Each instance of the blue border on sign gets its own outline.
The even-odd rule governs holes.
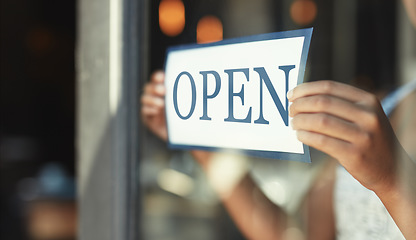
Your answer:
[[[204,44],[191,44],[168,47],[165,59],[165,66],[167,61],[168,56],[171,51],[176,51],[217,46],[242,43],[289,38],[298,37],[304,37],[304,40],[299,69],[297,84],[303,83],[308,54],[309,51],[313,28],[305,28],[296,30],[277,32],[243,37],[223,40],[216,42]],[[238,149],[239,152],[255,157],[279,159],[284,160],[289,160],[310,163],[311,161],[309,147],[303,143],[304,154],[295,153],[272,151]],[[212,147],[176,144],[171,143],[168,136],[168,147],[172,149],[195,150],[195,149],[209,151],[214,151],[225,150],[221,148]],[[168,124],[166,128],[169,128]]]
[[[303,154],[295,153],[284,152],[272,151],[252,150],[242,149],[220,148],[216,147],[209,147],[194,145],[190,145],[172,144],[168,141],[168,146],[170,149],[185,150],[200,150],[216,152],[216,151],[233,150],[237,150],[231,152],[237,153],[235,152],[255,157],[268,158],[283,160],[288,160],[309,163],[311,163],[310,153],[308,145],[303,144],[303,148],[304,152]]]

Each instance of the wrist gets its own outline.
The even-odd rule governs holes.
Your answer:
[[[242,156],[237,154],[218,152],[210,152],[195,150],[190,152],[194,158],[201,166],[205,172],[208,181],[213,190],[215,191],[222,200],[226,199],[232,192],[237,185],[242,181],[247,174],[249,170],[249,162],[246,158]]]
[[[213,153],[211,152],[199,150],[193,150],[190,152],[193,157],[195,160],[204,170],[205,172],[208,168],[208,167],[210,160],[212,157]]]

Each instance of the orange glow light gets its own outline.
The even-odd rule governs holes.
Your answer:
[[[183,31],[185,24],[185,10],[183,2],[180,0],[161,0],[159,7],[159,25],[161,30],[165,35],[173,37],[179,35]]]
[[[309,24],[316,18],[317,12],[317,8],[316,3],[312,0],[295,0],[292,4],[290,9],[290,13],[292,20],[296,23],[300,25],[305,25]]]
[[[217,17],[208,15],[200,19],[197,25],[197,43],[207,43],[219,41],[223,39],[223,26],[221,22]]]

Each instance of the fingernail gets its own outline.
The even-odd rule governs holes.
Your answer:
[[[154,80],[158,81],[159,82],[163,81],[164,79],[164,72],[162,71],[156,71],[153,75]]]
[[[300,141],[300,131],[296,131],[296,136],[299,141]]]
[[[155,86],[155,92],[156,90],[159,94],[163,94],[165,92],[165,88],[164,85],[160,84],[159,84]]]
[[[165,100],[158,98],[155,99],[155,104],[159,106],[159,107],[163,107],[164,105],[164,101]]]
[[[291,90],[287,92],[287,98],[290,100],[293,96],[293,89],[291,89]]]

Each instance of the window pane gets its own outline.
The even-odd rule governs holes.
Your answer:
[[[155,135],[151,128],[143,137],[143,153],[141,172],[141,185],[143,189],[143,232],[146,239],[250,239],[254,237],[275,239],[270,228],[283,231],[289,239],[304,239],[316,233],[321,236],[334,236],[337,232],[348,239],[348,229],[344,226],[334,225],[336,221],[341,222],[352,219],[345,210],[340,212],[348,217],[335,220],[336,212],[343,207],[351,207],[345,200],[341,201],[339,197],[354,197],[354,193],[346,191],[338,178],[343,174],[341,164],[326,153],[311,148],[312,163],[308,164],[291,161],[250,157],[243,154],[218,151],[209,153],[174,150],[168,149],[166,142]],[[404,82],[409,82],[412,67],[406,67],[399,63],[403,61],[415,63],[416,54],[402,49],[415,49],[414,44],[406,43],[402,36],[410,34],[406,39],[415,39],[413,28],[403,28],[402,23],[408,22],[401,4],[396,2],[360,1],[282,0],[228,0],[224,1],[214,0],[197,1],[187,0],[160,0],[151,2],[150,13],[150,73],[163,69],[167,47],[191,43],[206,43],[244,36],[313,27],[314,29],[305,75],[305,81],[330,80],[349,84],[374,94],[380,99]],[[388,224],[391,236],[401,236],[393,221]],[[414,149],[415,141],[407,139],[404,144],[406,150]],[[375,233],[374,227],[362,225],[358,220],[356,226]],[[367,202],[371,207],[386,209],[377,203]],[[403,117],[404,113],[394,118],[411,120],[414,116]],[[406,140],[405,130],[398,138]],[[373,215],[368,218],[376,221]],[[281,218],[282,212],[287,218]]]

